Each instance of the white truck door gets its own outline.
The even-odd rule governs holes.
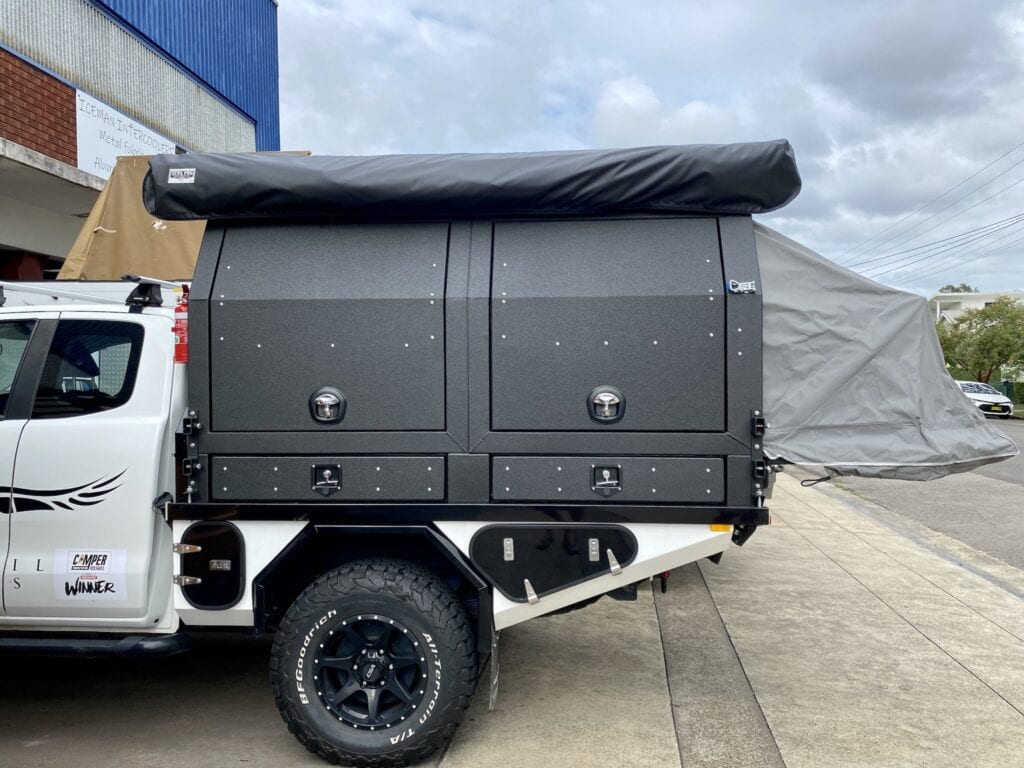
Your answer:
[[[12,492],[15,454],[19,439],[26,420],[27,413],[19,413],[16,401],[12,404],[15,382],[36,324],[35,318],[0,320],[0,567],[7,563],[12,503]],[[18,564],[12,564],[12,572],[7,581],[13,589],[18,589],[20,582],[17,571]],[[31,567],[29,563],[21,563],[22,571]],[[0,617],[4,614],[4,606],[0,601]]]
[[[62,313],[43,364],[29,419],[22,430],[15,463],[13,510],[8,519],[10,538],[8,563],[19,562],[19,589],[4,581],[5,616],[0,623],[94,627],[146,627],[159,623],[170,593],[169,582],[169,529],[152,505],[167,480],[168,448],[174,435],[169,415],[174,350],[169,315],[91,312]],[[36,565],[31,571],[20,573],[23,562]]]

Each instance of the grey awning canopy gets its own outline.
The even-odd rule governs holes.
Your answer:
[[[925,299],[877,283],[841,267],[767,227],[755,224],[755,237],[763,289],[764,404],[768,425],[764,440],[765,455],[798,464],[824,465],[830,474],[917,480],[933,479],[1018,455],[1014,443],[985,419],[948,374]]]
[[[494,154],[407,155],[368,157],[299,156],[284,154],[158,155],[151,160],[143,191],[145,205],[153,215],[172,220],[318,217],[381,218],[600,215],[615,213],[672,213],[751,214],[774,210],[793,200],[802,186],[789,141],[777,141],[722,145],[665,146],[628,149]]]

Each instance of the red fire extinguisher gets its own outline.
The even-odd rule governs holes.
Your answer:
[[[175,337],[174,358],[174,363],[188,363],[188,293],[189,289],[188,285],[183,285],[181,295],[178,300],[174,312],[173,332]]]

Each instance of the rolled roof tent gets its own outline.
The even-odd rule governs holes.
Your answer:
[[[801,185],[793,151],[787,140],[755,143],[583,151],[493,154],[413,155],[367,157],[215,155],[167,155],[153,158],[144,185],[144,203],[153,214],[166,219],[337,218],[388,218],[599,215],[628,212],[734,214],[762,213],[780,208],[796,197]]]
[[[168,220],[312,219],[365,220],[445,218],[606,216],[640,214],[731,216],[770,212],[794,200],[802,187],[792,148],[786,140],[754,143],[510,154],[405,155],[377,157],[298,157],[283,155],[162,155],[152,158],[143,186],[144,204],[152,214]],[[948,375],[924,298],[885,287],[841,267],[759,223],[754,229],[763,305],[764,452],[771,459],[826,467],[830,474],[928,480],[1008,458],[1019,453],[1011,440],[988,423]]]

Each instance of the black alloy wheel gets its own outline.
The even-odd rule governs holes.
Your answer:
[[[421,761],[449,742],[464,714],[477,680],[476,640],[462,603],[443,578],[410,562],[379,559],[351,562],[319,577],[296,598],[279,625],[271,655],[271,681],[278,708],[290,731],[307,749],[333,764],[391,768]]]
[[[418,641],[403,624],[383,615],[349,616],[333,626],[314,656],[316,690],[324,706],[342,722],[357,728],[373,730],[398,724],[414,714],[426,694],[427,665]]]

